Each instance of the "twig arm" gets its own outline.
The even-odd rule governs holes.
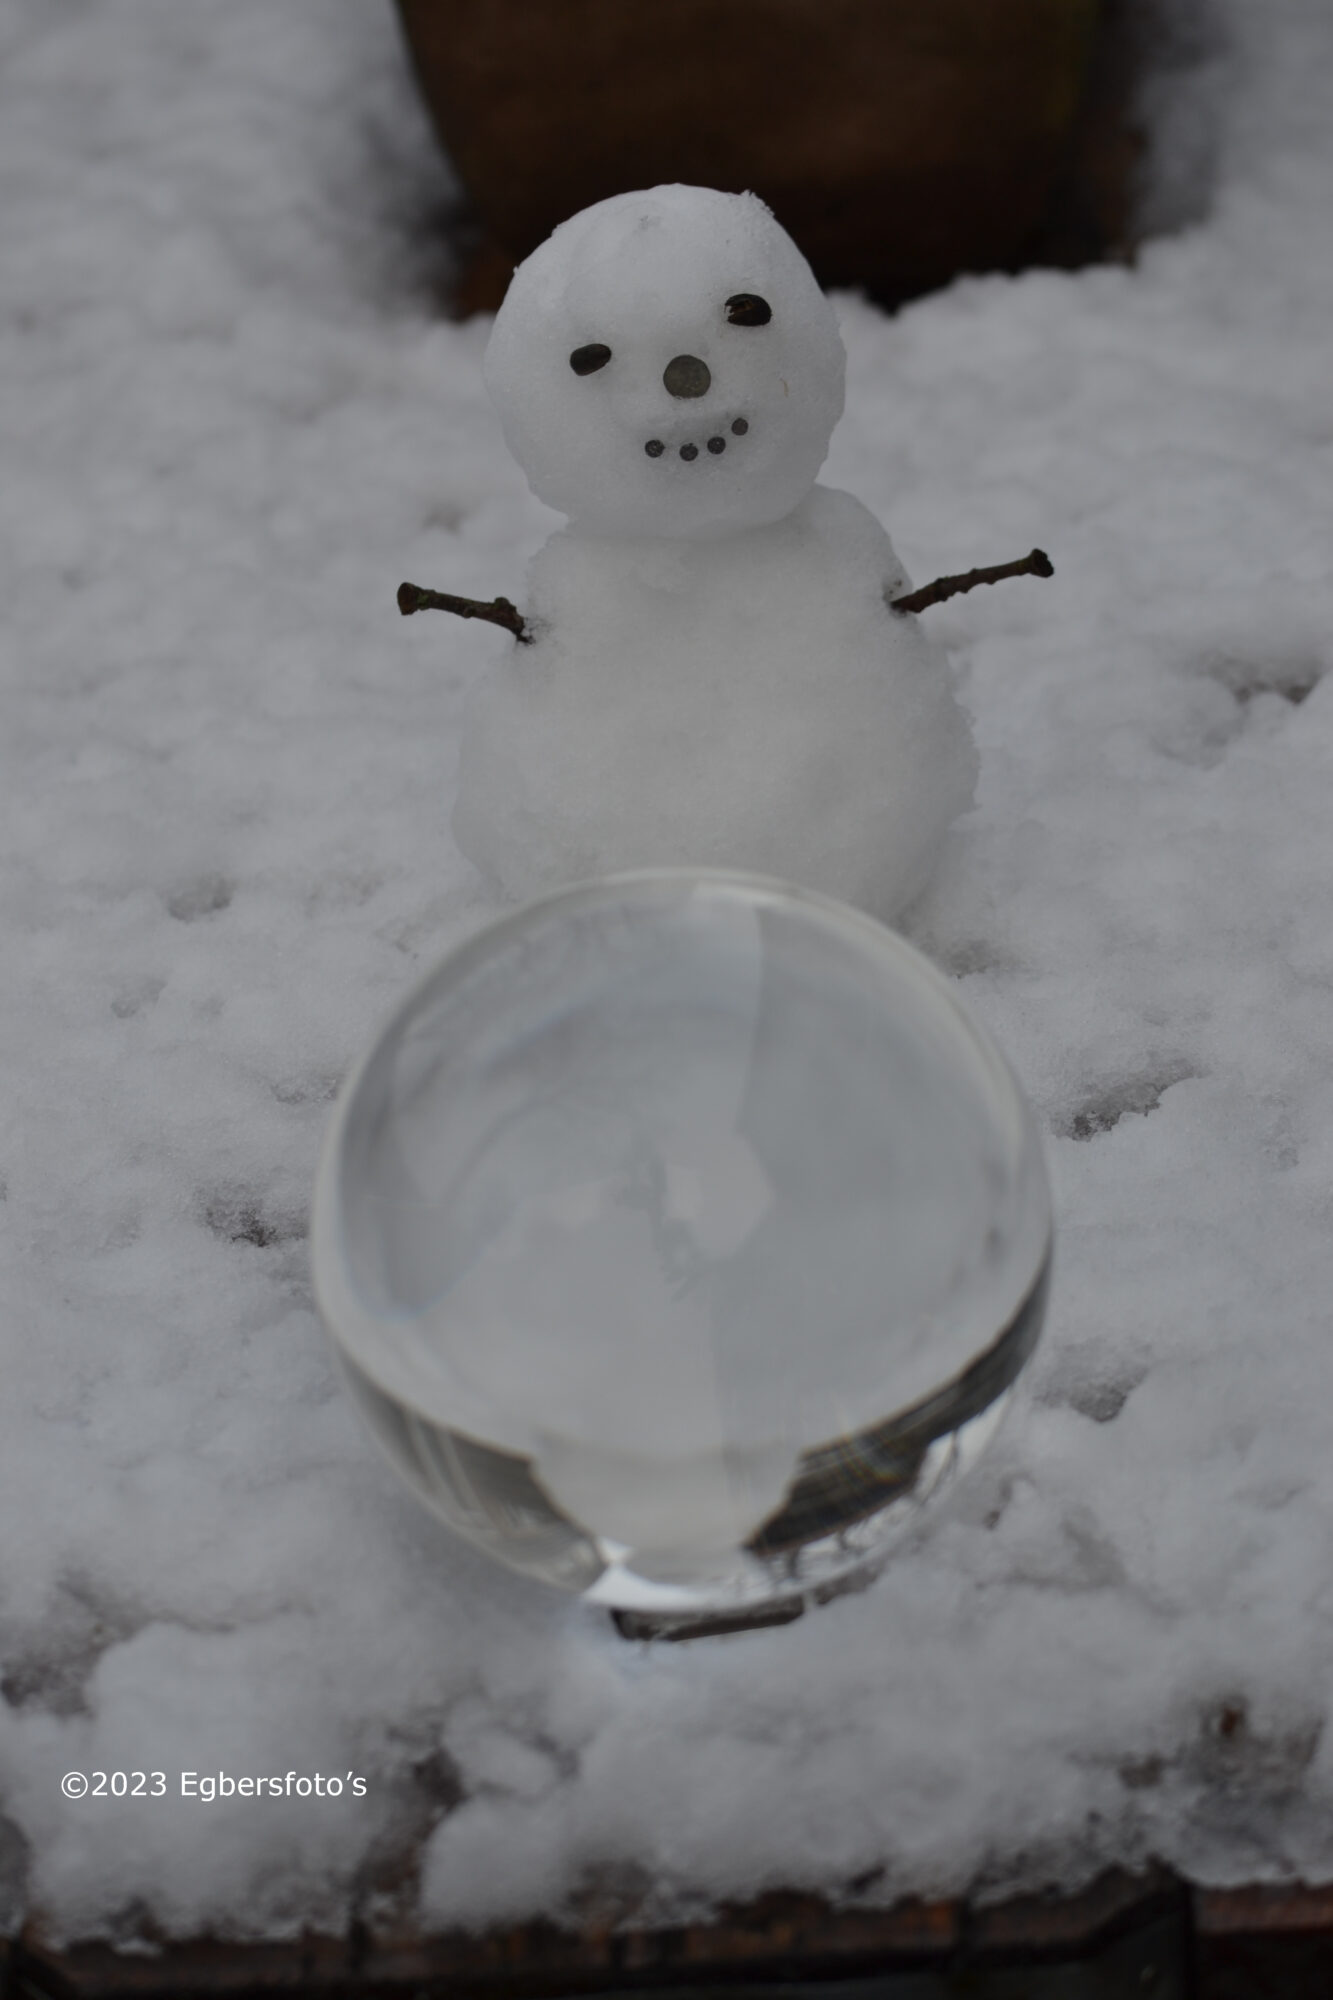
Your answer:
[[[508,598],[499,597],[490,601],[475,600],[425,588],[405,581],[398,587],[397,602],[401,615],[408,616],[425,609],[441,609],[467,619],[479,619],[502,626],[513,634],[517,641],[526,643],[533,637],[522,615]],[[963,574],[943,577],[918,590],[889,600],[892,610],[916,613],[983,584],[992,584],[1009,577],[1024,575],[1053,576],[1053,566],[1045,553],[1035,548],[1027,557],[1005,564],[971,570]]]
[[[1051,577],[1054,573],[1053,565],[1043,550],[1033,549],[1028,556],[1006,564],[974,569],[966,573],[939,578],[918,590],[889,600],[890,608],[903,612],[916,613],[984,584],[992,584],[1007,578],[1024,575]]]
[[[398,608],[404,617],[425,609],[432,608],[448,611],[467,619],[481,619],[505,627],[519,642],[527,642],[531,635],[521,614],[510,601],[502,597],[489,601],[474,600],[421,587],[406,581],[399,586],[397,594]]]

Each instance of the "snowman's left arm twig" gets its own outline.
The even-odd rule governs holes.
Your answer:
[[[469,619],[480,619],[500,625],[509,630],[519,642],[526,642],[532,637],[522,615],[510,601],[502,597],[489,601],[480,601],[427,589],[405,581],[399,587],[397,594],[398,608],[404,617],[426,608],[439,608]]]
[[[1023,575],[1049,577],[1054,574],[1053,566],[1045,552],[1034,548],[1027,557],[1006,564],[974,569],[966,573],[939,578],[916,591],[888,600],[890,608],[903,612],[916,613],[983,584],[992,584],[1006,578]]]

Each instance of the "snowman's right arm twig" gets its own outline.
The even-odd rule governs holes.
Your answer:
[[[500,625],[511,632],[519,642],[528,642],[532,636],[522,615],[510,601],[502,597],[489,601],[474,600],[424,588],[405,581],[399,587],[397,594],[398,608],[404,617],[427,608],[441,609],[469,619],[480,619]]]
[[[940,578],[913,592],[888,600],[890,607],[898,611],[916,613],[983,584],[992,584],[1006,578],[1023,575],[1049,577],[1054,574],[1053,566],[1045,552],[1034,548],[1027,557],[1006,564],[974,569],[966,573]]]

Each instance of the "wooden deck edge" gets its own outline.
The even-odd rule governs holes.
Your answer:
[[[96,1942],[51,1952],[31,1932],[16,1942],[0,1965],[0,2000],[268,2000],[299,1993],[325,2000],[461,2000],[555,2000],[553,1996],[692,1985],[739,1985],[777,1977],[787,1984],[973,1965],[1056,1963],[1091,1958],[1121,1937],[1167,1922],[1177,1933],[1194,1969],[1188,1991],[1199,1999],[1272,1992],[1287,2000],[1333,1996],[1333,1888],[1263,1886],[1218,1890],[1195,1887],[1161,1867],[1136,1875],[1111,1870],[1076,1894],[1023,1897],[983,1907],[959,1901],[904,1901],[888,1909],[836,1908],[816,1895],[781,1892],[722,1910],[712,1921],[672,1928],[564,1930],[544,1922],[480,1935],[457,1932],[419,1939],[376,1937],[356,1928],[346,1937],[313,1936],[287,1943],[232,1943],[205,1938],[127,1953]],[[1286,1983],[1267,1984],[1266,1964]]]

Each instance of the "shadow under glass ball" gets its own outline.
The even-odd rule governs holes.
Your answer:
[[[512,1568],[620,1611],[666,1616],[745,1614],[828,1588],[883,1556],[981,1455],[1041,1331],[1051,1237],[1049,1198],[1034,1122],[1004,1061],[962,1010],[948,981],[902,939],[845,907],[756,877],[667,869],[587,885],[527,907],[453,952],[409,997],[344,1088],[324,1148],[312,1222],[316,1294],[353,1391],[383,1448],[420,1497],[458,1534]]]

